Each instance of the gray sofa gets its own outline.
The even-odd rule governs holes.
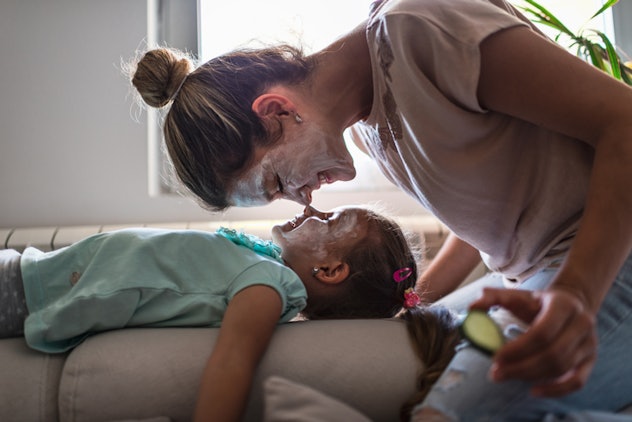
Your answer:
[[[165,329],[128,329],[103,333],[89,338],[70,353],[62,355],[46,355],[28,349],[22,338],[0,340],[0,422],[51,421],[96,422],[100,421],[161,420],[186,421],[192,416],[199,379],[219,329],[201,328],[169,328]],[[245,417],[248,422],[264,420],[264,402],[274,391],[264,390],[264,381],[273,375],[313,388],[362,411],[365,416],[375,421],[396,421],[401,403],[413,392],[415,375],[422,368],[410,349],[404,324],[394,320],[357,320],[353,321],[297,321],[279,327],[260,366]],[[289,407],[299,408],[307,403],[321,402],[331,413],[333,404],[315,394],[299,401],[290,384],[284,395],[290,402],[279,402],[277,385],[277,402],[268,405],[268,413],[287,413]],[[269,415],[265,420],[281,420]]]
[[[29,350],[21,338],[0,340],[0,422],[56,421],[70,422],[129,421],[188,421],[192,415],[201,373],[219,329],[203,328],[137,328],[107,332],[93,336],[66,355],[48,355]],[[397,421],[400,405],[413,393],[416,375],[424,367],[413,354],[404,324],[397,320],[339,320],[335,321],[299,321],[279,326],[258,370],[244,419],[248,421],[323,421],[368,422]],[[443,301],[455,309],[463,309],[483,285],[497,285],[499,278],[492,274],[479,282],[467,285]],[[630,407],[625,413],[632,415]]]

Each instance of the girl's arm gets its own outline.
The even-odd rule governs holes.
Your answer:
[[[432,303],[455,290],[476,267],[481,261],[479,251],[452,233],[450,233],[441,247],[439,251],[430,264],[420,277],[417,283],[417,292],[425,303]]]
[[[527,333],[501,349],[496,356],[493,375],[497,380],[516,378],[539,382],[532,392],[551,396],[567,394],[583,386],[594,364],[596,353],[595,316],[616,275],[632,248],[632,89],[568,53],[553,43],[525,28],[513,28],[493,34],[481,44],[481,70],[478,93],[480,102],[489,109],[515,116],[586,142],[595,148],[595,155],[584,213],[575,239],[564,264],[549,289],[539,294],[526,295],[516,291],[499,292],[491,290],[474,306],[503,305],[515,313],[533,321],[533,325]]]
[[[282,308],[282,301],[278,293],[273,288],[262,285],[256,285],[242,290],[230,301],[223,319],[218,338],[202,376],[194,418],[195,422],[208,421],[218,422],[239,420],[245,408],[253,377],[259,362],[267,347],[281,314]]]

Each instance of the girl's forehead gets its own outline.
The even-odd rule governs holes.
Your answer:
[[[340,206],[332,209],[330,212],[337,213],[352,215],[364,215],[364,214],[368,215],[368,211],[365,209],[361,207],[353,206]]]

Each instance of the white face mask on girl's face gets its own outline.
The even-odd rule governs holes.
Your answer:
[[[291,268],[308,268],[334,254],[339,258],[360,240],[367,236],[368,230],[367,211],[361,208],[343,207],[336,208],[328,213],[323,213],[311,207],[306,207],[304,213],[281,225],[274,226],[272,230],[272,238],[282,249],[282,257]]]
[[[296,134],[302,137],[294,141],[283,140],[271,147],[259,147],[255,154],[255,164],[244,173],[235,184],[230,195],[230,204],[243,207],[263,205],[280,198],[288,199],[304,205],[311,204],[312,192],[320,188],[322,184],[351,180],[356,176],[352,158],[342,140],[328,143],[325,134],[314,126],[305,124],[305,128]]]

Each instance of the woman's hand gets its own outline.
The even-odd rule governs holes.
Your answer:
[[[490,374],[494,381],[517,379],[533,382],[532,395],[553,397],[569,394],[584,386],[596,360],[597,340],[595,322],[595,317],[588,307],[579,297],[569,290],[552,287],[548,290],[535,292],[524,290],[499,289],[489,288],[485,289],[481,298],[471,304],[471,308],[488,309],[493,306],[500,306],[507,309],[517,317],[530,325],[526,333],[506,344],[496,353]]]

